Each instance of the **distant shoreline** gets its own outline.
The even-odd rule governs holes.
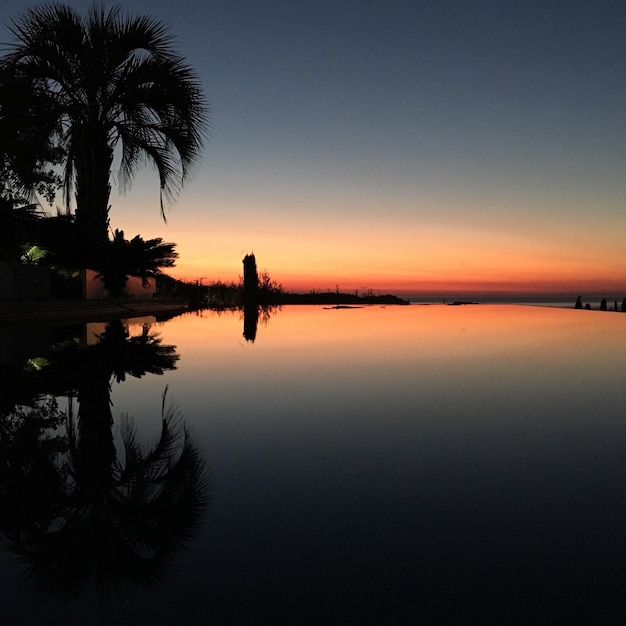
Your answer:
[[[283,293],[270,299],[269,304],[280,305],[304,304],[321,305],[410,305],[410,301],[390,294],[380,295],[373,295],[359,296],[355,294],[350,294],[335,292],[323,292],[321,293],[310,293],[306,294],[290,293]],[[266,302],[258,302],[262,305]]]

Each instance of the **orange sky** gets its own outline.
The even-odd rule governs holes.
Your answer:
[[[339,198],[337,208],[320,211],[307,205],[306,210],[288,212],[276,196],[277,209],[264,199],[240,198],[238,202],[224,199],[205,208],[194,192],[195,181],[188,195],[184,193],[164,224],[151,206],[157,190],[139,186],[124,197],[113,193],[112,224],[123,223],[128,237],[140,232],[145,237],[158,237],[177,243],[180,259],[170,275],[187,280],[237,281],[242,274],[242,257],[254,251],[259,271],[267,270],[272,278],[291,291],[327,290],[391,292],[400,295],[440,295],[448,297],[486,293],[605,293],[613,298],[626,294],[626,256],[621,255],[622,233],[626,232],[626,216],[620,215],[605,216],[584,210],[584,206],[564,208],[561,203],[543,199],[539,205],[531,200],[532,210],[502,213],[497,204],[473,206],[480,198],[451,201],[449,196],[423,198],[417,193],[405,200],[396,200],[396,209],[378,213],[373,205],[361,205],[361,216],[350,199]],[[401,212],[403,205],[414,203],[414,213]],[[564,219],[569,210],[575,219]],[[421,216],[420,204],[428,205]]]

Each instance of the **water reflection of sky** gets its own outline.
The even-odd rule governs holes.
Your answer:
[[[626,482],[626,433],[623,424],[626,389],[622,361],[626,346],[626,314],[508,306],[435,306],[338,310],[287,306],[259,328],[254,344],[244,341],[240,314],[182,316],[157,328],[166,344],[174,344],[180,357],[176,370],[112,385],[113,414],[133,414],[144,439],[157,436],[161,393],[166,383],[213,472],[211,509],[195,542],[178,560],[178,572],[161,591],[138,593],[125,600],[132,611],[185,623],[206,623],[212,614],[221,623],[295,623],[349,623],[349,619],[406,620],[425,615],[433,624],[445,616],[467,623],[494,613],[501,623],[556,623],[620,615],[626,606],[620,590],[626,580],[626,504],[623,493]],[[120,620],[120,604],[106,609]]]

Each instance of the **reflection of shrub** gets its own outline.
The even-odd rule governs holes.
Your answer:
[[[3,462],[0,466],[0,501],[1,507],[0,524],[6,537],[20,537],[26,526],[30,529],[47,528],[50,520],[58,516],[62,510],[53,494],[61,490],[66,478],[59,466],[59,461],[67,450],[67,444],[59,433],[66,416],[59,408],[55,397],[45,397],[34,402],[32,407],[17,406],[11,414],[2,416],[0,423],[0,450]]]

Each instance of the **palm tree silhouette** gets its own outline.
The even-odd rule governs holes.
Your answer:
[[[118,454],[114,441],[110,393],[112,380],[123,381],[127,373],[136,376],[172,369],[178,355],[145,330],[139,338],[129,338],[121,323],[111,323],[96,345],[72,354],[78,412],[70,401],[67,416],[60,413],[54,397],[28,410],[18,409],[0,422],[0,524],[11,550],[25,560],[27,576],[45,590],[64,595],[74,595],[93,585],[103,596],[132,584],[145,586],[162,581],[176,553],[186,545],[207,504],[208,475],[198,448],[194,445],[178,410],[167,401],[167,386],[162,396],[160,437],[152,449],[141,446],[131,419],[124,418],[121,427],[122,454]],[[56,363],[68,364],[69,360],[59,359]],[[61,379],[67,382],[67,372]]]
[[[205,101],[198,81],[190,67],[173,51],[171,38],[162,22],[145,16],[122,17],[119,6],[106,11],[102,5],[94,4],[84,18],[70,7],[59,4],[46,4],[27,10],[14,22],[11,30],[17,40],[0,63],[0,102],[11,104],[0,108],[0,127],[11,123],[13,129],[37,127],[37,132],[28,133],[20,143],[20,150],[29,156],[29,163],[20,160],[22,171],[37,167],[43,151],[53,145],[62,155],[64,194],[69,212],[71,192],[75,193],[77,223],[84,236],[89,236],[89,246],[108,241],[108,221],[111,175],[116,147],[120,147],[119,179],[122,189],[128,188],[138,166],[148,159],[156,166],[160,180],[162,217],[166,219],[164,202],[173,199],[186,179],[190,168],[197,158],[207,129]],[[38,105],[44,97],[46,107]]]
[[[174,251],[175,244],[163,242],[162,238],[155,238],[146,241],[138,235],[129,241],[124,238],[124,232],[116,229],[111,244],[103,258],[100,267],[100,274],[112,297],[118,298],[127,281],[127,275],[139,276],[145,282],[148,278],[162,275],[161,267],[174,267],[178,253]]]

